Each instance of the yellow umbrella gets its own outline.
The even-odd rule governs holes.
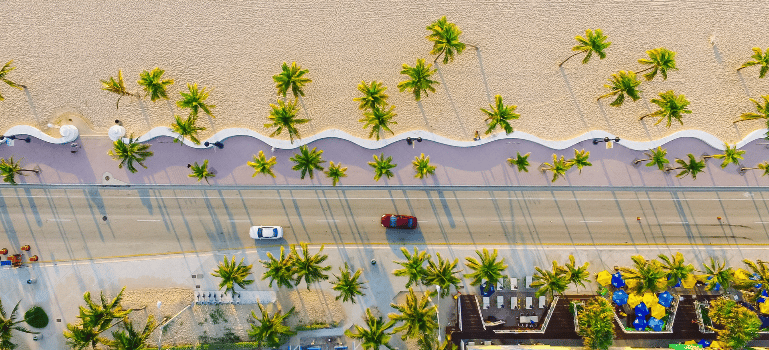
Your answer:
[[[694,275],[693,274],[689,274],[681,283],[684,288],[690,289],[694,288],[694,287],[696,283],[696,279]]]
[[[697,342],[693,340],[688,340],[690,341],[685,341],[684,344],[687,345],[693,345],[697,344]]]
[[[735,279],[739,280],[742,279],[749,279],[749,277],[745,270],[741,269],[737,269],[737,270],[734,274]]]
[[[643,296],[642,301],[649,307],[650,307],[654,304],[658,304],[658,298],[655,294],[650,292],[646,292]]]
[[[601,285],[605,287],[611,284],[611,275],[608,271],[604,270],[605,271],[602,271],[597,274],[596,281]]]
[[[769,314],[769,300],[765,300],[764,302],[760,303],[760,312],[765,314]]]
[[[665,307],[657,303],[655,303],[651,308],[651,316],[658,319],[663,319],[661,318],[665,317],[666,313]]]
[[[638,284],[636,280],[626,280],[626,284],[628,289],[630,290],[634,289],[637,285]]]
[[[628,305],[633,308],[642,302],[642,298],[641,296],[634,293],[630,293],[628,299]]]
[[[710,344],[709,348],[714,349],[721,349],[725,348],[721,345],[721,343],[717,341],[714,341]]]

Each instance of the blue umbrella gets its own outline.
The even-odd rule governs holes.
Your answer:
[[[649,314],[649,310],[645,303],[642,302],[636,306],[634,310],[637,317],[641,318],[645,318]]]
[[[764,289],[763,291],[762,289],[761,295],[765,297],[769,297],[769,291],[768,293],[766,289]]]
[[[677,279],[677,283],[672,287],[675,288],[681,287],[681,279]],[[673,277],[672,275],[668,275],[667,278],[668,281],[672,279]]]
[[[702,339],[697,343],[705,347],[709,347],[711,343],[711,341],[710,340]]]
[[[652,317],[651,317],[648,322],[648,326],[652,328],[655,331],[662,331],[662,330],[664,323],[664,322],[656,318]]]
[[[647,326],[647,322],[645,318],[643,317],[638,317],[634,320],[633,324],[634,328],[639,331],[644,331]]]
[[[625,286],[626,284],[620,272],[615,272],[617,273],[612,274],[612,278],[611,283],[615,288],[621,288]]]
[[[759,304],[764,302],[766,299],[765,297],[761,296],[760,295],[757,299],[757,303]]]
[[[612,299],[616,304],[620,306],[626,304],[628,300],[628,294],[623,290],[617,290],[615,291],[614,291]]]
[[[712,290],[714,291],[718,291],[722,288],[721,287],[720,283],[715,283]]]
[[[487,297],[492,295],[495,291],[495,287],[493,284],[488,286],[488,287],[487,291],[486,288],[488,281],[486,281],[482,283],[480,287],[480,292],[482,296]]]
[[[658,297],[658,303],[663,306],[666,307],[670,307],[672,300],[672,296],[669,292],[665,291],[665,292],[659,294]]]

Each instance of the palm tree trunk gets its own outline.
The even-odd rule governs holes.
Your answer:
[[[637,72],[635,72],[635,74],[639,74],[646,71],[652,70],[652,69],[656,67],[653,66],[639,71]]]
[[[736,71],[739,71],[744,68],[747,68],[749,66],[743,66],[739,67]]]
[[[36,173],[39,173],[39,170],[35,169],[21,169],[18,171],[28,171]]]
[[[434,64],[437,64],[437,62],[441,55],[445,53],[446,50],[445,49],[441,51],[436,57],[434,61]]]
[[[617,93],[613,91],[613,92],[608,93],[604,95],[598,97],[596,100],[597,101],[605,97],[608,97],[613,95]]]
[[[747,121],[756,120],[758,119],[739,119],[735,121],[734,120],[733,124],[740,122]]]
[[[479,47],[478,46],[467,43],[465,43],[465,45],[470,46],[476,49],[477,50],[479,50]]]
[[[638,159],[634,161],[634,164],[637,164],[644,161],[649,161],[654,159],[650,158],[648,159]]]
[[[639,118],[639,121],[643,120],[644,118],[649,117],[655,115],[654,113],[650,113],[652,114],[648,114],[643,116]]]
[[[570,56],[559,64],[559,68],[560,67],[567,61],[571,58],[582,53],[583,53],[585,52],[581,51],[579,52],[578,52]]]

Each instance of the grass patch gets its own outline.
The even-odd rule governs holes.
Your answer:
[[[220,323],[226,323],[228,322],[225,315],[223,310],[219,308],[217,308],[209,314],[210,317],[213,324],[216,325]]]
[[[31,327],[40,329],[45,327],[49,324],[49,319],[46,313],[43,309],[38,306],[34,306],[26,312],[24,316],[26,323],[30,325]]]

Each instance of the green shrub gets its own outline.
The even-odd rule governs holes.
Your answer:
[[[49,324],[49,319],[46,313],[43,309],[38,306],[34,306],[28,310],[25,314],[25,319],[26,323],[32,327],[40,329],[45,327]]]

